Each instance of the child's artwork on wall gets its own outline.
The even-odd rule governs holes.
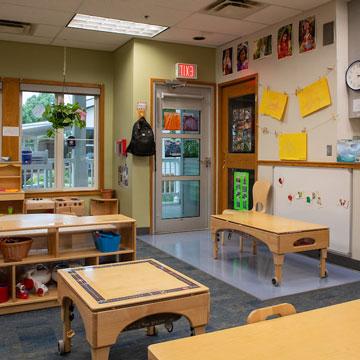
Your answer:
[[[232,65],[232,48],[228,48],[223,51],[222,62],[222,71],[223,75],[227,75],[232,73],[233,72]]]
[[[310,51],[316,48],[316,27],[315,16],[311,16],[299,22],[299,52],[302,53],[309,51]]]
[[[280,134],[278,138],[279,142],[279,156],[280,160],[307,160],[307,133],[283,133],[285,134]]]
[[[331,100],[329,88],[327,78],[321,78],[321,79],[302,89],[297,91],[297,95],[299,103],[300,111],[302,117],[307,116],[319,110],[331,105]]]
[[[278,59],[281,59],[292,55],[292,24],[290,24],[280,28],[278,31],[277,44]]]
[[[247,69],[248,69],[248,50],[249,48],[247,40],[246,42],[242,43],[239,44],[237,48],[237,71],[241,71]]]
[[[285,112],[286,107],[288,98],[288,94],[273,91],[269,89],[264,89],[262,99],[260,105],[260,114],[270,116],[280,121],[281,121]]]
[[[255,60],[263,58],[272,54],[272,34],[267,36],[259,39],[255,41],[254,42],[254,48],[253,59]]]

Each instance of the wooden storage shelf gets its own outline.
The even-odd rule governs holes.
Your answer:
[[[118,214],[118,199],[112,199],[114,198],[109,199],[99,198],[91,198],[90,201],[90,215],[103,215]]]
[[[121,260],[129,261],[136,259],[136,221],[122,215],[76,217],[71,215],[49,214],[29,214],[0,217],[0,237],[17,236],[31,236],[34,240],[30,254],[20,262],[5,262],[0,256],[0,268],[8,268],[9,277],[10,301],[0,304],[0,315],[4,314],[57,306],[57,291],[53,288],[43,297],[32,295],[26,300],[16,298],[17,269],[25,265],[45,263],[54,263],[77,260],[83,260],[86,265],[97,265],[101,259],[111,256],[116,256]],[[119,250],[112,252],[100,252],[94,246],[92,235],[94,230],[108,230],[120,232],[122,238]]]

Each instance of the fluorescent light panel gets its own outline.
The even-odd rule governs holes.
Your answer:
[[[157,25],[153,25],[109,18],[106,18],[88,15],[80,14],[76,14],[67,26],[73,28],[85,29],[90,30],[123,34],[130,35],[146,37],[153,37],[167,29],[167,27]]]

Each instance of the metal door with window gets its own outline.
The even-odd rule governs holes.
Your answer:
[[[248,210],[252,209],[252,188],[256,178],[257,166],[257,76],[255,75],[240,80],[235,83],[226,84],[220,84],[220,99],[219,104],[220,108],[219,131],[218,147],[219,151],[219,166],[218,170],[219,190],[218,212],[220,213],[225,209]]]
[[[211,102],[212,89],[205,87],[188,86],[175,89],[165,85],[157,84],[155,88],[156,146],[155,179],[155,215],[154,224],[156,233],[188,231],[207,228],[210,211],[211,162],[210,153],[211,122],[212,106]]]

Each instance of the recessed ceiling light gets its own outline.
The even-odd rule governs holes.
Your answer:
[[[203,36],[197,36],[193,37],[193,40],[201,41],[207,39]]]
[[[98,17],[89,15],[80,14],[76,14],[67,26],[71,28],[75,28],[114,33],[146,37],[153,37],[157,35],[168,28],[163,26],[146,24],[109,18]]]

